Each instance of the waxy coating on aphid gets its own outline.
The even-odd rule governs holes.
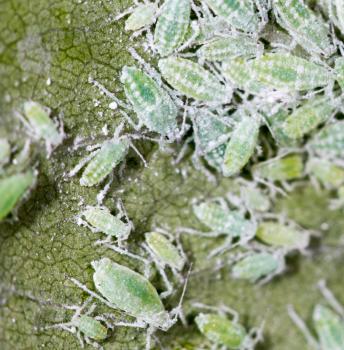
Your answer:
[[[205,0],[208,6],[213,10],[216,15],[220,16],[226,20],[229,24],[238,29],[248,32],[257,32],[259,27],[259,19],[254,7],[253,0]]]
[[[278,23],[291,34],[298,44],[311,53],[322,54],[326,56],[330,54],[332,49],[329,38],[329,29],[321,18],[315,15],[311,9],[302,1],[298,0],[273,0],[273,6],[275,11]]]
[[[80,315],[73,323],[85,336],[95,340],[99,341],[103,340],[107,338],[107,328],[102,325],[100,321],[97,320],[92,317],[85,315]]]
[[[81,216],[85,217],[85,219],[95,230],[117,238],[120,240],[126,239],[129,235],[131,230],[131,225],[122,221],[116,216],[112,215],[108,209],[104,207],[89,207],[81,213]]]
[[[269,160],[264,162],[255,164],[252,168],[253,176],[256,177],[266,179],[272,181],[284,181],[296,179],[302,177],[303,173],[303,164],[302,157],[297,154],[293,155],[289,155],[282,158],[278,157]]]
[[[34,186],[37,174],[31,170],[24,173],[17,174],[10,176],[4,178],[0,180],[0,221],[4,218],[14,209],[16,205],[29,189]]]
[[[0,138],[0,166],[8,162],[9,159],[11,154],[11,147],[7,139],[4,139]]]
[[[325,97],[315,97],[299,107],[288,116],[284,122],[282,127],[284,132],[286,136],[292,139],[302,138],[303,136],[316,128],[330,118],[335,109],[329,98]]]
[[[231,101],[231,94],[225,86],[221,84],[217,77],[198,64],[189,60],[176,57],[170,57],[165,59],[161,59],[158,64],[161,73],[164,79],[174,88],[179,92],[187,96],[196,100],[212,103],[226,103]]]
[[[259,240],[266,244],[276,247],[282,247],[288,249],[298,249],[303,250],[308,246],[309,242],[309,235],[307,232],[303,232],[293,225],[271,221],[264,221],[259,224],[257,229],[256,236]]]
[[[248,62],[249,69],[252,79],[256,79],[260,83],[281,91],[291,92],[311,90],[317,87],[321,87],[326,86],[334,81],[334,77],[330,71],[322,66],[299,57],[286,53],[267,53]]]
[[[311,157],[308,161],[306,165],[306,171],[310,176],[314,176],[318,181],[320,181],[325,188],[337,188],[341,186],[344,182],[344,168],[337,165],[325,159],[313,157]]]
[[[190,0],[166,0],[163,5],[155,28],[154,37],[154,45],[158,52],[162,56],[167,56],[173,53],[183,42],[189,26],[191,9]]]
[[[178,127],[176,119],[178,114],[178,111],[170,96],[150,77],[136,67],[129,67],[125,66],[122,70],[121,81],[124,85],[125,95],[130,102],[140,122],[142,122],[150,131],[154,131],[163,136],[173,137]]]
[[[157,257],[158,261],[164,265],[167,265],[179,271],[183,269],[185,262],[184,258],[181,255],[178,249],[172,244],[170,240],[166,238],[163,234],[156,232],[150,232],[145,234],[145,239],[148,246],[153,253]]]
[[[260,123],[258,118],[252,117],[244,117],[236,126],[233,131],[232,135],[227,145],[222,166],[223,176],[232,176],[236,174],[246,165],[253,154],[257,143],[258,136]]]
[[[215,314],[206,313],[200,313],[195,317],[195,322],[198,328],[202,334],[211,341],[216,344],[225,346],[229,349],[239,349],[248,335],[244,327],[240,324],[229,320],[224,316]]]
[[[135,8],[131,15],[128,18],[125,23],[125,30],[128,31],[135,31],[150,25],[153,24],[156,12],[157,12],[157,5],[154,3],[150,3],[148,4],[141,4]]]

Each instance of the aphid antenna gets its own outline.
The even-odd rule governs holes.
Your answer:
[[[344,318],[344,308],[334,295],[331,290],[327,287],[326,281],[323,279],[321,279],[317,284],[317,286],[319,289],[321,293],[331,306],[337,313],[341,315],[342,318]]]
[[[76,175],[91,159],[95,157],[95,156],[98,152],[98,150],[96,150],[83,159],[67,174],[68,177],[72,177]]]
[[[222,303],[220,305],[216,306],[211,306],[203,303],[195,302],[191,304],[194,307],[206,310],[218,312],[220,315],[224,316],[229,315],[232,317],[232,321],[236,324],[239,320],[239,313],[235,310]]]

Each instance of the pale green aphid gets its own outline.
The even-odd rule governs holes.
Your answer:
[[[326,188],[337,188],[344,184],[344,168],[337,165],[330,161],[321,158],[311,157],[308,161],[306,165],[306,171],[310,176],[314,176],[316,180],[320,181],[322,185]]]
[[[242,30],[246,32],[257,32],[259,28],[259,19],[254,7],[254,4],[252,0],[205,0],[208,6],[213,10],[216,15],[220,16],[226,20],[230,25],[238,29]]]
[[[42,139],[45,141],[48,154],[50,155],[54,148],[61,144],[64,138],[64,134],[62,130],[58,130],[57,125],[49,118],[50,110],[36,102],[30,101],[24,103],[23,110],[24,108],[24,117],[20,117],[25,125],[33,136],[38,139]]]
[[[13,175],[4,178],[0,180],[0,220],[4,219],[15,207],[17,204],[34,185],[36,180],[37,174],[35,171],[29,170],[28,172]]]
[[[297,249],[302,251],[306,249],[309,244],[310,237],[307,231],[300,230],[297,226],[290,223],[286,223],[271,221],[262,221],[258,226],[256,234],[257,238],[264,243],[274,247],[280,247],[289,250]]]
[[[336,79],[342,90],[344,91],[344,57],[343,57],[336,58],[334,71],[336,76]],[[343,5],[344,7],[344,4]]]
[[[279,274],[284,271],[285,267],[285,263],[284,254],[279,251],[273,253],[267,252],[255,252],[249,253],[241,259],[235,263],[232,269],[232,274],[231,272],[233,278],[247,280],[253,283],[259,280],[261,284],[265,283],[269,281],[275,276]]]
[[[205,44],[197,51],[197,55],[201,60],[216,61],[222,61],[239,57],[243,56],[246,57],[252,57],[256,55],[258,50],[262,50],[262,45],[248,35],[239,34],[222,38],[216,38]]]
[[[189,27],[191,9],[190,0],[166,0],[163,5],[155,28],[154,37],[154,45],[160,55],[164,57],[173,53],[183,42]]]
[[[344,308],[335,297],[331,291],[327,287],[325,281],[321,280],[318,284],[318,286],[323,295],[331,307],[325,306],[321,304],[317,304],[314,309],[312,317],[314,327],[318,337],[318,341],[308,329],[306,325],[299,315],[297,314],[292,305],[288,305],[288,313],[291,319],[304,335],[308,344],[312,349],[321,350],[342,350],[344,342]]]
[[[7,139],[0,139],[0,166],[8,162],[11,154],[11,147]]]
[[[225,306],[213,307],[197,303],[194,305],[212,312],[200,313],[195,317],[195,322],[200,332],[209,340],[214,344],[216,350],[218,347],[235,350],[253,350],[255,346],[262,338],[262,329],[256,329],[254,328],[247,332],[244,326],[239,321],[239,316],[237,312]],[[231,320],[227,319],[229,314],[232,318]]]
[[[322,96],[320,97],[316,97],[308,101],[300,107],[293,111],[287,118],[284,122],[282,127],[284,132],[289,138],[293,139],[297,139],[302,137],[306,134],[313,130],[323,123],[331,117],[335,110],[335,106],[331,102],[329,98]]]
[[[120,310],[136,319],[133,323],[123,322],[114,322],[113,326],[123,326],[143,328],[149,327],[147,337],[146,350],[150,349],[150,337],[153,331],[157,328],[166,331],[177,322],[181,306],[181,301],[178,306],[170,312],[166,311],[164,306],[155,287],[145,277],[126,267],[113,262],[109,258],[104,258],[97,261],[93,261],[92,265],[95,271],[93,275],[94,283],[101,296],[88,289],[78,281],[72,278],[72,281],[90,295],[99,300],[111,308]],[[186,285],[185,283],[182,298],[184,294]]]
[[[158,64],[161,73],[164,79],[175,89],[179,92],[187,96],[196,100],[212,103],[226,103],[231,101],[231,92],[221,83],[217,77],[205,69],[200,65],[187,59],[175,57],[170,57],[165,59],[161,59]]]
[[[102,341],[106,339],[108,331],[106,327],[101,323],[101,321],[105,322],[111,329],[112,327],[102,316],[92,317],[89,315],[93,313],[96,306],[94,303],[85,314],[81,314],[82,310],[88,305],[92,298],[88,298],[84,304],[80,307],[74,306],[64,306],[69,309],[76,310],[70,321],[65,323],[60,323],[45,327],[45,329],[62,329],[76,335],[79,341],[82,349],[84,346],[84,342],[92,346],[97,349],[104,349],[96,341]]]
[[[329,124],[316,134],[310,141],[307,146],[310,151],[315,153],[325,158],[330,159],[344,159],[344,121],[336,121],[335,123]]]
[[[249,62],[249,72],[251,76],[251,79],[255,79],[260,83],[281,91],[291,92],[311,90],[317,87],[321,87],[326,86],[333,82],[334,78],[331,72],[326,68],[302,58],[286,53],[267,53],[250,61]]]
[[[156,3],[143,3],[134,8],[132,12],[128,18],[125,23],[125,30],[128,31],[136,31],[149,26],[153,24],[155,19],[155,15],[157,11],[158,7]]]
[[[178,113],[177,107],[176,107],[168,93],[162,88],[150,77],[138,68],[125,66],[122,70],[121,81],[123,83],[126,96],[130,103],[137,116],[140,123],[134,128],[139,129],[143,124],[148,130],[156,132],[162,136],[167,136],[172,142],[176,137],[176,133],[178,125],[176,120]]]
[[[302,177],[304,168],[302,158],[300,155],[296,154],[294,155],[290,155],[283,157],[277,157],[261,163],[256,164],[252,168],[253,176],[256,178],[265,179],[271,181],[284,181],[296,179]]]
[[[315,15],[311,9],[302,1],[298,0],[291,0],[287,1],[283,0],[273,0],[273,7],[278,22],[282,27],[288,31],[291,36],[295,39],[295,41],[310,53],[322,54],[326,56],[330,54],[334,50],[330,43],[329,37],[330,35],[328,27],[324,21],[320,17]]]
[[[228,143],[227,144],[223,162],[222,167],[222,171],[224,176],[232,176],[240,172],[242,168],[246,165],[253,154],[257,144],[260,122],[258,118],[253,116],[251,117],[245,117],[241,119],[235,127]]]
[[[243,202],[246,208],[253,212],[264,212],[268,211],[271,205],[268,195],[253,183],[243,180],[240,185],[240,195]]]

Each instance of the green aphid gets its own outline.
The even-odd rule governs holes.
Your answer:
[[[284,271],[285,267],[285,263],[284,254],[278,251],[273,253],[265,252],[256,252],[250,253],[238,261],[234,263],[234,266],[232,268],[232,277],[236,279],[240,279],[247,280],[254,283],[260,280],[260,283],[265,283],[271,280],[275,276],[280,273]]]
[[[271,205],[269,197],[260,189],[258,187],[250,185],[245,185],[247,186],[242,186],[240,190],[241,196],[246,207],[250,210],[254,212],[264,212],[268,211]]]
[[[130,102],[136,114],[140,124],[143,124],[148,130],[156,132],[162,136],[167,136],[172,142],[175,138],[178,130],[177,120],[178,110],[168,93],[156,83],[153,79],[138,68],[125,66],[122,70],[121,81],[124,86],[125,93],[127,98]]]
[[[344,168],[337,165],[330,161],[321,158],[311,157],[308,161],[306,165],[306,171],[310,176],[314,176],[316,180],[320,181],[322,185],[326,188],[337,188],[344,184]]]
[[[300,230],[295,225],[283,223],[272,221],[264,221],[259,224],[257,229],[256,236],[259,240],[266,244],[270,245],[274,247],[279,247],[284,248],[288,250],[292,250],[297,249],[302,251],[306,249],[309,244],[310,236],[308,232]]]
[[[231,101],[231,92],[221,83],[217,77],[205,69],[200,65],[187,59],[176,57],[170,57],[165,59],[161,59],[158,64],[163,78],[175,89],[179,92],[187,96],[196,100],[212,103],[226,103]]]
[[[334,123],[327,125],[321,130],[308,142],[307,146],[310,151],[324,158],[331,159],[344,159],[344,121],[337,121]]]
[[[36,180],[37,173],[31,170],[24,173],[17,174],[4,178],[0,180],[0,220],[4,219],[15,207],[17,204],[34,185]]]
[[[327,97],[316,97],[308,101],[289,115],[284,122],[282,127],[284,132],[286,136],[292,139],[297,139],[302,137],[308,133],[315,129],[321,124],[328,120],[335,111],[335,107]]]
[[[154,37],[154,45],[160,55],[164,57],[173,53],[183,42],[189,28],[191,8],[190,0],[166,0],[163,5],[155,28]]]
[[[328,85],[334,81],[334,77],[330,71],[326,68],[310,61],[287,53],[267,53],[250,61],[249,62],[249,75],[259,83],[278,90],[288,92],[293,92],[310,90]]]
[[[0,166],[4,165],[5,164],[9,161],[11,154],[11,147],[7,139],[0,139]]]
[[[252,32],[256,33],[259,29],[259,18],[255,9],[253,0],[205,0],[206,4],[213,10],[215,14],[223,18],[232,26],[238,29],[242,30],[246,32]]]
[[[236,58],[231,60],[227,60],[222,63],[222,73],[228,81],[230,81],[234,88],[240,89],[251,94],[258,94],[262,92],[267,86],[257,81],[254,75],[249,62],[244,58]]]
[[[25,118],[21,116],[21,118],[25,125],[33,136],[37,139],[42,139],[46,142],[47,151],[49,155],[57,146],[61,144],[64,138],[64,134],[62,130],[60,132],[54,122],[49,118],[50,111],[36,102],[29,101],[24,103],[24,114]]]
[[[222,169],[224,176],[231,176],[235,175],[240,172],[243,167],[247,164],[249,160],[252,156],[257,145],[260,123],[259,118],[251,117],[244,117],[235,127],[226,148]]]
[[[294,38],[297,43],[310,53],[321,54],[327,56],[333,52],[333,47],[332,47],[329,39],[330,35],[329,29],[325,22],[310,9],[303,1],[297,0],[292,0],[288,1],[282,0],[274,0],[273,3],[274,12],[276,16],[278,23]]]
[[[336,76],[336,79],[342,90],[343,92],[344,90],[344,57],[343,57],[336,58],[334,71]]]
[[[233,59],[239,57],[252,57],[256,55],[257,51],[262,50],[262,45],[252,38],[248,36],[241,34],[237,34],[239,35],[220,38],[216,38],[209,42],[205,44],[197,51],[197,55],[201,60],[216,61],[223,61],[229,59]]]
[[[146,4],[141,4],[136,7],[132,12],[128,18],[125,23],[125,30],[128,31],[136,31],[149,26],[153,24],[155,19],[155,15],[158,9],[157,4],[153,3],[150,3]]]
[[[268,180],[272,182],[277,181],[286,181],[290,180],[297,179],[303,176],[303,170],[304,168],[302,158],[300,155],[297,154],[293,155],[289,155],[282,158],[281,157],[277,157],[261,163],[256,164],[252,168],[253,176],[256,178],[264,179]]]

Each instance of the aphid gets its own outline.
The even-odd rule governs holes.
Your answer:
[[[6,177],[0,180],[0,220],[4,219],[15,207],[16,205],[34,185],[36,180],[37,174],[35,171],[30,170],[24,173],[21,173]]]
[[[256,228],[256,223],[246,219],[243,214],[236,210],[230,210],[227,205],[227,204],[223,198],[217,198],[217,199],[196,203],[192,207],[194,213],[198,220],[210,229],[210,232],[204,232],[186,228],[180,228],[179,230],[184,233],[193,234],[205,237],[218,237],[222,235],[227,236],[225,241],[222,245],[215,249],[210,254],[210,256],[216,255],[237,245],[244,245],[255,236]]]
[[[76,310],[70,321],[65,323],[60,323],[45,327],[45,329],[56,329],[60,328],[73,334],[75,334],[80,342],[81,347],[84,348],[84,342],[92,346],[97,349],[103,349],[103,347],[98,344],[97,341],[102,341],[106,339],[108,335],[108,329],[100,321],[106,322],[107,326],[110,327],[110,325],[102,316],[94,317],[89,316],[93,313],[96,306],[94,303],[85,314],[81,314],[82,312],[92,299],[93,298],[88,298],[84,304],[80,307],[74,306],[64,306],[69,309]]]
[[[325,281],[320,281],[318,285],[321,292],[331,307],[325,306],[321,304],[317,304],[314,309],[312,317],[315,330],[318,336],[318,341],[311,333],[304,322],[294,309],[292,305],[288,305],[288,314],[294,323],[304,335],[309,346],[315,349],[324,350],[342,350],[344,342],[344,309],[334,295],[326,286]]]
[[[251,76],[251,79],[255,79],[260,83],[281,91],[292,92],[308,90],[311,90],[317,87],[322,87],[334,82],[334,78],[331,72],[325,68],[308,60],[286,53],[267,53],[248,62],[249,70],[248,74]]]
[[[135,7],[136,8],[131,8],[123,13],[118,15],[115,19],[118,19],[130,13],[131,13],[125,23],[125,31],[137,31],[143,28],[148,27],[153,24],[155,20],[155,16],[158,9],[157,3],[142,3]]]
[[[230,25],[238,29],[248,32],[257,32],[259,28],[259,19],[254,7],[253,1],[251,0],[205,0],[208,6],[213,10],[216,15],[220,16],[226,20]]]
[[[233,278],[247,280],[254,283],[260,280],[260,285],[268,282],[275,276],[281,273],[285,270],[285,263],[284,252],[276,250],[274,253],[266,252],[255,252],[244,254],[242,258],[239,254],[239,259],[234,263],[231,274]]]
[[[288,116],[284,122],[282,127],[285,134],[288,138],[294,139],[301,138],[306,134],[313,130],[330,118],[333,114],[335,110],[334,104],[326,97],[315,97],[299,107]]]
[[[262,338],[262,330],[263,326],[257,329],[253,327],[248,333],[245,328],[239,321],[239,316],[237,312],[223,305],[219,307],[213,307],[202,304],[196,303],[193,305],[195,306],[212,312],[200,313],[195,317],[195,322],[200,332],[215,345],[220,346],[224,346],[228,349],[247,350],[253,350],[255,346]],[[228,320],[228,315],[230,315],[232,319]]]
[[[159,60],[158,65],[164,79],[175,89],[179,92],[187,96],[196,100],[212,103],[228,103],[231,99],[231,93],[220,81],[217,77],[198,64],[187,59],[175,57],[167,57],[169,58]]]
[[[336,58],[334,71],[336,76],[336,79],[340,86],[343,91],[344,91],[344,57],[343,57]]]
[[[323,20],[314,14],[312,10],[302,1],[296,0],[284,1],[286,0],[273,0],[273,6],[275,15],[278,22],[282,27],[288,31],[291,36],[295,39],[295,41],[310,53],[321,54],[328,56],[333,52],[333,48],[330,43],[329,36],[329,29]]]
[[[260,122],[258,118],[253,116],[251,117],[244,117],[235,127],[226,148],[222,169],[224,176],[232,176],[236,174],[246,165],[253,154],[257,144]]]
[[[314,157],[311,157],[308,161],[306,165],[306,173],[313,177],[317,180],[321,182],[324,187],[329,189],[332,188],[337,188],[344,184],[344,168],[339,166],[328,160]]]
[[[0,166],[8,162],[11,154],[11,148],[9,143],[7,139],[0,139]]]
[[[118,205],[119,213],[115,216],[111,214],[108,208],[99,206],[89,206],[80,214],[80,218],[78,220],[78,224],[84,225],[90,228],[94,232],[102,232],[108,236],[104,242],[111,242],[111,238],[116,238],[119,244],[123,241],[127,239],[133,227],[133,226],[124,210],[121,205]],[[124,222],[121,220],[124,215],[127,222]],[[86,218],[84,222],[82,218]]]
[[[315,153],[320,156],[329,159],[344,159],[344,121],[337,121],[337,122],[330,124],[326,126],[321,130],[308,142],[307,147],[311,151],[309,152]]]
[[[262,51],[262,45],[255,40],[249,36],[241,34],[220,38],[216,38],[205,44],[197,51],[197,55],[201,60],[216,61],[223,61],[228,59],[232,59],[243,56],[246,57],[252,57],[256,55],[258,51]]]
[[[293,250],[295,249],[303,251],[307,248],[309,244],[310,236],[308,232],[300,229],[294,224],[290,222],[278,222],[269,220],[271,221],[263,221],[258,224],[256,235],[257,238],[264,243],[274,247],[284,248],[288,250]]]
[[[341,32],[344,33],[344,1],[342,0],[334,0],[336,12],[337,18],[338,18],[338,22]]]
[[[70,280],[91,296],[99,300],[111,308],[120,310],[136,319],[133,323],[119,322],[114,322],[113,326],[124,326],[142,328],[149,327],[147,334],[146,349],[150,350],[150,337],[156,328],[166,331],[177,322],[179,313],[181,312],[181,303],[185,292],[186,282],[179,305],[170,312],[166,311],[164,306],[154,286],[145,277],[126,267],[113,262],[109,258],[104,258],[97,261],[93,261],[91,264],[95,271],[93,277],[94,283],[101,296],[92,291],[73,278]]]
[[[156,26],[154,34],[154,46],[160,55],[164,57],[171,54],[182,44],[187,32],[189,26],[191,9],[190,0],[166,0],[163,5]]]
[[[39,139],[43,139],[45,142],[48,155],[59,145],[61,144],[65,136],[61,125],[60,130],[58,130],[57,125],[49,118],[50,110],[36,102],[30,101],[24,103],[24,112],[25,118],[18,114],[17,115],[22,121],[34,138]]]

